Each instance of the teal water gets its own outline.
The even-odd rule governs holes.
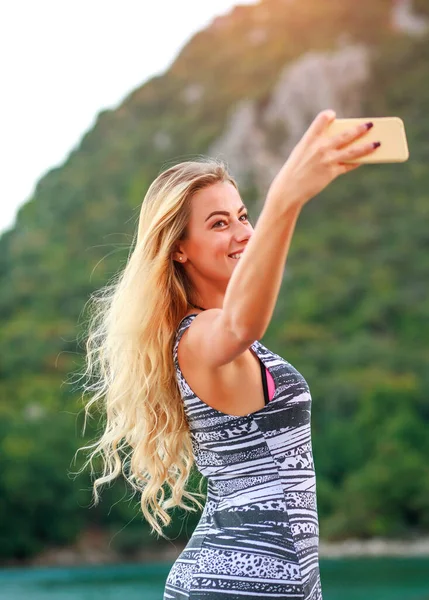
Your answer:
[[[14,568],[0,569],[0,600],[162,600],[163,587],[171,564],[136,564],[57,568]],[[377,558],[359,559],[320,559],[320,565],[324,600],[429,600],[429,557],[421,558]]]

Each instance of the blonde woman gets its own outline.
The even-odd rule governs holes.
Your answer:
[[[164,600],[289,599],[322,599],[318,558],[318,520],[310,422],[311,395],[305,378],[287,361],[261,344],[276,304],[294,228],[302,207],[338,176],[360,166],[344,162],[373,152],[375,145],[364,141],[351,149],[347,144],[366,133],[372,123],[361,125],[329,140],[322,134],[336,115],[328,109],[316,117],[271,184],[255,229],[249,222],[247,211],[236,184],[222,163],[212,159],[180,163],[161,173],[151,185],[142,204],[135,246],[119,279],[93,298],[95,311],[87,344],[87,372],[98,379],[87,390],[95,392],[86,407],[102,399],[107,419],[102,439],[87,448],[94,448],[88,462],[98,453],[103,457],[104,471],[94,482],[95,504],[99,499],[97,488],[122,474],[141,495],[141,511],[157,534],[172,520],[167,511],[176,505],[191,511],[184,498],[203,508],[186,485],[193,464],[207,479],[207,497],[199,523],[187,545],[172,566],[165,585]]]

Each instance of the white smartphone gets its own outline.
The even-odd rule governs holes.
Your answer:
[[[335,119],[327,129],[326,134],[330,137],[335,135],[360,123],[372,122],[373,126],[367,133],[350,143],[349,146],[359,145],[365,142],[381,142],[380,146],[368,155],[345,162],[358,163],[390,163],[403,162],[407,161],[409,157],[409,153],[404,124],[402,120],[398,117],[367,117],[363,118],[351,118]]]

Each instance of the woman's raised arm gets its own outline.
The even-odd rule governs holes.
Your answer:
[[[303,205],[340,175],[357,168],[361,164],[344,164],[344,161],[366,155],[374,151],[374,144],[363,141],[359,146],[347,148],[348,143],[368,132],[370,124],[360,124],[332,138],[327,138],[323,133],[336,116],[334,111],[327,110],[319,113],[292,152],[288,159],[271,184],[267,197],[254,231],[228,284],[223,307],[224,316],[239,337],[253,341],[263,336],[270,322],[278,296],[289,249],[296,222]]]

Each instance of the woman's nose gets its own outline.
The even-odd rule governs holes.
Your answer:
[[[239,223],[234,230],[234,236],[238,242],[245,240],[250,238],[253,232],[253,230],[250,224],[248,223],[244,223],[240,221]]]

